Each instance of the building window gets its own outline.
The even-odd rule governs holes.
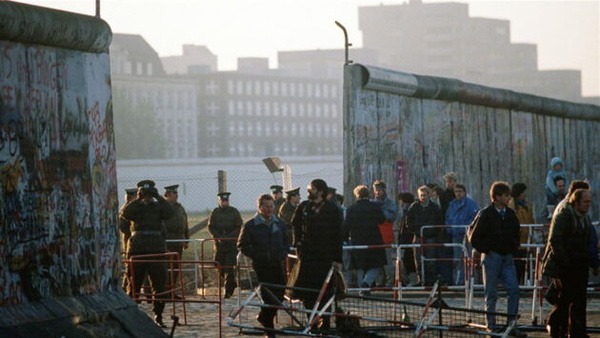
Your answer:
[[[313,95],[312,96],[313,92],[312,94],[313,87],[312,89],[312,84],[308,83],[307,86],[306,90],[307,94],[307,97],[312,97]]]
[[[252,136],[250,137],[254,136],[254,127],[252,122],[248,122],[247,125],[246,130],[247,128],[247,136]]]
[[[299,106],[299,115],[300,117],[304,117],[305,115],[305,107],[303,103],[300,103]]]
[[[291,126],[291,135],[293,136],[297,136],[297,123],[293,122]]]
[[[296,117],[296,112],[297,114],[296,107],[296,103],[291,103],[290,106],[290,114],[292,117]]]
[[[313,107],[311,103],[308,103],[307,108],[307,115],[308,117],[312,117],[313,115]]]
[[[270,83],[266,81],[264,82],[263,83],[263,91],[265,96],[270,96]]]
[[[319,84],[315,84],[315,96],[316,98],[320,98],[321,96],[321,86]]]
[[[254,104],[255,109],[254,109],[256,113],[257,116],[261,116],[262,115],[261,104],[259,101],[255,101]]]
[[[324,105],[323,106],[323,114],[324,118],[329,118],[330,113],[329,110],[329,106],[330,105],[326,104]]]
[[[243,107],[243,102],[239,101],[238,103],[237,101],[237,114],[238,116],[242,116],[244,114]]]
[[[217,136],[220,130],[219,126],[216,121],[210,121],[207,126],[207,132],[208,136]]]
[[[261,95],[261,83],[259,81],[255,81],[254,84],[255,95]]]
[[[283,102],[285,103],[282,103],[281,108],[281,116],[283,117],[287,117],[288,115],[288,108],[287,103]]]
[[[332,104],[331,107],[331,117],[333,118],[337,118],[338,114],[337,110],[337,106],[336,104]]]
[[[241,80],[237,80],[237,85],[236,87],[237,95],[243,95],[243,82]]]
[[[148,76],[154,75],[153,74],[153,67],[152,63],[147,63],[146,71]]]
[[[270,123],[266,122],[268,123],[265,123],[265,128],[264,133],[266,137],[267,135],[267,137],[271,136],[271,127]]]
[[[271,111],[269,102],[264,102],[264,110],[265,116],[269,116],[271,115]]]
[[[279,86],[278,88],[279,83],[277,82],[272,82],[272,90],[273,96],[278,96],[279,94]]]
[[[333,85],[331,85],[331,96],[332,98],[336,98],[337,96],[337,86]]]
[[[304,85],[303,83],[299,83],[298,86],[298,91],[299,97],[304,97]]]
[[[246,95],[252,95],[252,83],[251,81],[247,81],[246,84]]]
[[[253,105],[251,101],[247,101],[246,104],[246,116],[252,116],[253,114]]]
[[[291,97],[295,97],[296,95],[296,84],[294,83],[290,83],[290,95]]]
[[[317,118],[321,118],[321,105],[317,104],[315,107],[315,115]]]
[[[235,115],[235,103],[232,101],[228,101],[228,115],[231,116]]]
[[[235,87],[234,89],[234,84],[233,80],[227,80],[227,92],[229,95],[233,95],[234,93]]]
[[[237,136],[244,136],[244,125],[242,121],[238,121]]]
[[[230,136],[234,136],[235,134],[235,125],[232,123],[230,123],[228,127],[228,135]]]
[[[143,75],[143,64],[141,62],[137,62],[136,65],[136,75]]]
[[[286,96],[288,95],[287,87],[287,83],[283,82],[281,84],[281,95],[285,97]]]
[[[279,108],[276,102],[273,102],[272,104],[272,108],[273,116],[279,116]]]
[[[329,89],[328,85],[324,84],[322,86],[323,97],[328,98],[329,96]]]

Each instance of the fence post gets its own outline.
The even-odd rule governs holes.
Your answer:
[[[218,170],[218,192],[227,192],[227,175],[226,171],[220,170]]]

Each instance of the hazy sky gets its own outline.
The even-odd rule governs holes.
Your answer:
[[[398,4],[409,1],[353,0],[136,0],[101,0],[101,15],[112,27],[113,32],[140,34],[156,49],[160,56],[180,55],[182,44],[206,45],[219,59],[219,70],[235,69],[237,57],[244,56],[270,57],[270,67],[276,67],[276,52],[282,50],[330,49],[343,47],[343,36],[341,31],[333,22],[340,21],[349,31],[350,41],[356,47],[360,47],[362,38],[358,25],[358,7],[385,4]],[[468,0],[455,2],[470,3],[470,16],[506,19],[511,20],[511,41],[538,44],[538,64],[540,69],[582,69],[583,96],[600,96],[600,0],[545,0],[541,1],[519,0]],[[91,15],[95,14],[95,0],[27,0],[22,2]],[[425,2],[443,2],[423,0]]]

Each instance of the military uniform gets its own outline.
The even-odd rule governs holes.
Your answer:
[[[300,188],[297,188],[286,191],[286,195],[288,196],[288,200],[283,203],[279,209],[277,215],[283,222],[286,227],[287,236],[289,241],[290,246],[292,241],[291,226],[292,228],[291,221],[297,206],[297,204],[292,203],[291,198],[294,196],[299,195]]]
[[[279,185],[271,185],[270,188],[272,195],[274,199],[274,210],[279,211],[281,206],[285,203],[285,199],[282,197],[283,187]],[[276,196],[279,195],[279,197]]]
[[[178,240],[189,239],[189,230],[187,214],[184,207],[176,200],[169,200],[169,202],[173,207],[175,211],[172,217],[164,221],[166,232],[166,240]],[[177,252],[179,255],[179,259],[182,259],[183,251],[186,246],[185,242],[178,241],[174,242],[167,242],[167,252]],[[165,197],[168,197],[167,194],[177,194],[179,185],[165,186]],[[174,280],[170,283],[172,287],[176,287],[179,273],[177,270],[174,274]],[[175,265],[179,268],[179,264]]]
[[[140,181],[138,185],[138,198],[125,206],[120,216],[124,219],[132,222],[131,230],[132,230],[127,249],[127,257],[150,254],[164,253],[166,249],[165,237],[166,233],[163,221],[173,216],[174,210],[170,203],[160,196],[154,187],[154,181]],[[149,276],[154,295],[164,292],[167,273],[167,264],[147,263],[137,261],[133,266],[133,284],[136,295],[140,291],[145,275]],[[157,324],[164,326],[162,319],[162,313],[164,309],[164,302],[155,300],[167,297],[163,295],[156,295],[153,304],[153,310]],[[161,258],[151,257],[147,260],[156,260]]]
[[[220,263],[222,267],[221,272],[221,278],[225,280],[225,298],[230,297],[237,286],[234,268],[236,264],[237,252],[236,241],[239,235],[243,222],[240,212],[235,208],[228,205],[224,207],[220,206],[212,210],[208,222],[208,229],[210,233],[215,239],[224,238],[231,238],[231,240],[216,240],[214,246],[214,260]],[[218,193],[220,199],[228,202],[229,198],[229,193]]]
[[[119,229],[122,234],[121,238],[122,250],[122,255],[126,254],[129,239],[131,236],[131,222],[123,218],[119,217],[118,222]],[[137,188],[131,188],[129,189],[125,189],[126,195],[126,200],[123,204],[119,209],[119,215],[121,214],[127,204],[136,198]],[[131,296],[130,282],[126,270],[123,277],[122,286],[126,293]]]

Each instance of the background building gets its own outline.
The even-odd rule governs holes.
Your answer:
[[[157,129],[156,145],[160,142],[165,151],[157,149],[150,157],[175,159],[180,158],[325,155],[340,155],[342,150],[341,85],[338,79],[292,76],[268,68],[268,58],[239,58],[238,63],[239,71],[219,72],[212,71],[217,62],[216,58],[204,58],[205,54],[192,52],[205,49],[195,46],[184,46],[184,55],[180,60],[187,66],[184,73],[167,75],[162,66],[157,54],[140,35],[115,34],[111,49],[111,60],[113,64],[113,90],[116,98],[125,98],[120,101],[115,98],[115,114],[137,114],[137,121],[126,128],[126,134],[154,119],[157,127],[147,126],[146,130]],[[121,140],[125,138],[117,133],[117,149],[132,145]],[[177,57],[162,58],[165,64],[177,59]],[[131,107],[146,107],[140,112]],[[184,70],[172,68],[170,73]]]
[[[538,70],[537,57],[537,46],[533,44],[515,43],[510,42],[510,22],[506,20],[470,17],[468,4],[456,3],[423,3],[418,0],[411,0],[406,4],[359,7],[359,25],[363,35],[363,48],[377,50],[379,59],[378,66],[411,73],[456,78],[465,81],[559,99],[600,104],[600,98],[585,99],[581,98],[581,72],[577,70],[562,70],[542,71]]]

